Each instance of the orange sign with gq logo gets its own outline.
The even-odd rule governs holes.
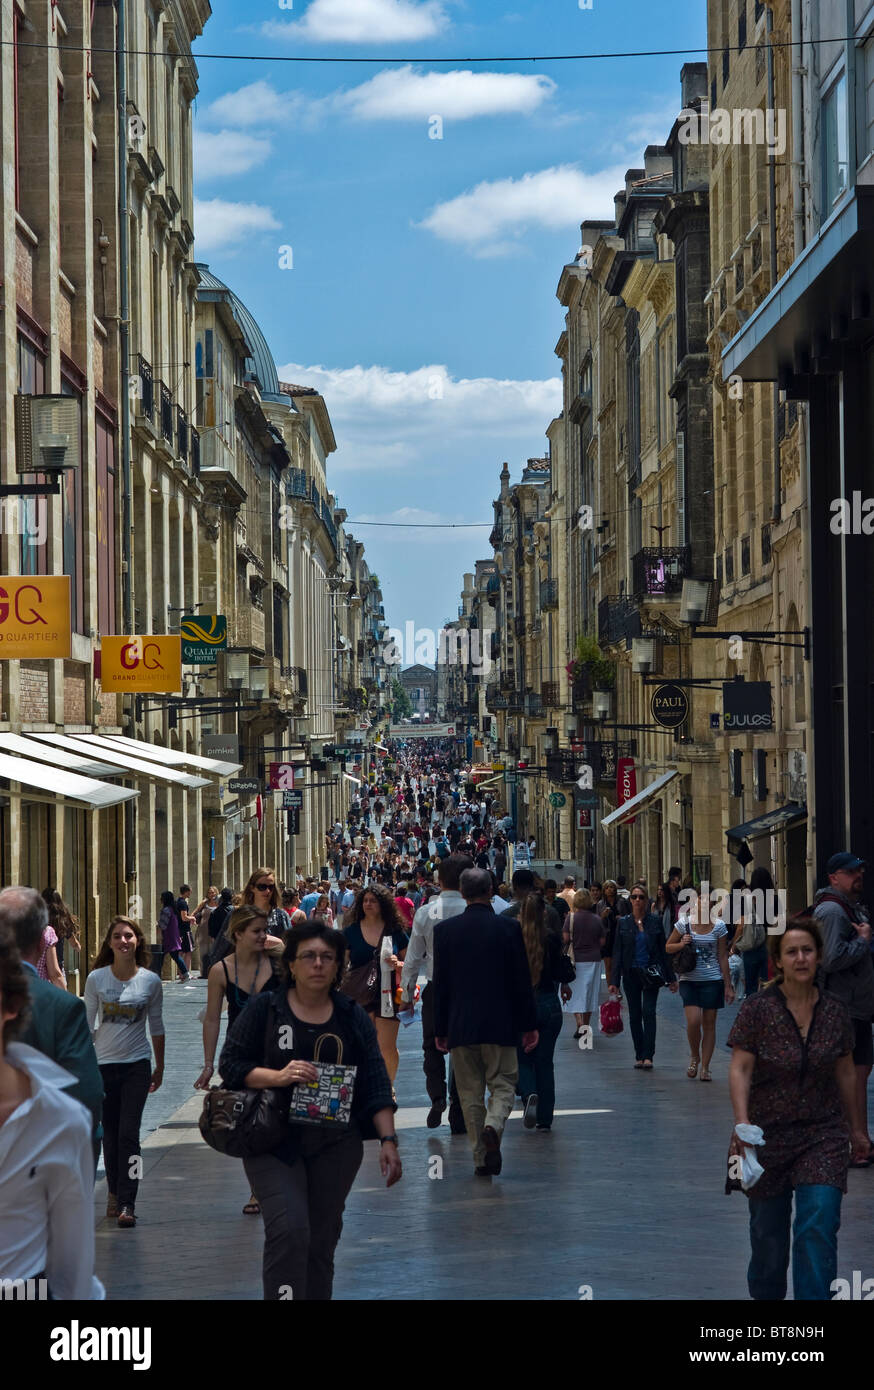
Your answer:
[[[118,636],[104,636],[101,640],[101,684],[103,692],[176,693],[182,689],[181,635],[160,635]]]
[[[30,658],[49,659],[71,658],[70,576],[0,576],[0,659]]]

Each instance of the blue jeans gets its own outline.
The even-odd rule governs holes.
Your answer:
[[[760,981],[767,981],[768,961],[767,944],[761,946],[750,950],[741,952],[744,972],[744,982],[745,996],[749,996],[758,991]]]
[[[538,993],[536,997],[538,1044],[530,1053],[525,1053],[521,1047],[517,1048],[519,1066],[518,1089],[524,1101],[530,1095],[536,1093],[538,1097],[536,1119],[537,1125],[550,1126],[553,1120],[555,1103],[555,1089],[553,1061],[555,1046],[562,1027],[562,1012],[557,993]]]
[[[795,1188],[795,1216],[792,1244],[792,1262],[794,1297],[795,1301],[829,1301],[832,1296],[831,1286],[837,1271],[837,1233],[840,1226],[841,1190],[833,1186],[807,1184]],[[785,1300],[790,1249],[790,1225],[792,1213],[792,1189],[777,1196],[758,1200],[752,1195],[749,1200],[750,1212],[751,1259],[748,1269],[748,1285],[751,1299],[761,1301]]]

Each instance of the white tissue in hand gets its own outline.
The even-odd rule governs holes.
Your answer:
[[[759,1126],[746,1124],[737,1124],[734,1131],[744,1145],[741,1169],[741,1187],[745,1191],[754,1186],[764,1171],[756,1156],[756,1148],[764,1145],[763,1131]]]

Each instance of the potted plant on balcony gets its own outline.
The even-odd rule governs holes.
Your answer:
[[[575,701],[588,698],[593,690],[611,690],[615,682],[615,671],[612,663],[604,657],[596,639],[588,634],[581,634],[577,639],[574,658],[566,667],[567,674],[572,683]]]

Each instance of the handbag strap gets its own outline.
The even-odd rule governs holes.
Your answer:
[[[343,1041],[338,1035],[331,1033],[320,1034],[316,1041],[314,1052],[313,1061],[317,1063],[321,1060],[320,1055],[321,1047],[323,1042],[328,1039],[333,1039],[337,1046],[338,1055],[336,1061],[336,1065],[341,1065],[343,1062]]]

